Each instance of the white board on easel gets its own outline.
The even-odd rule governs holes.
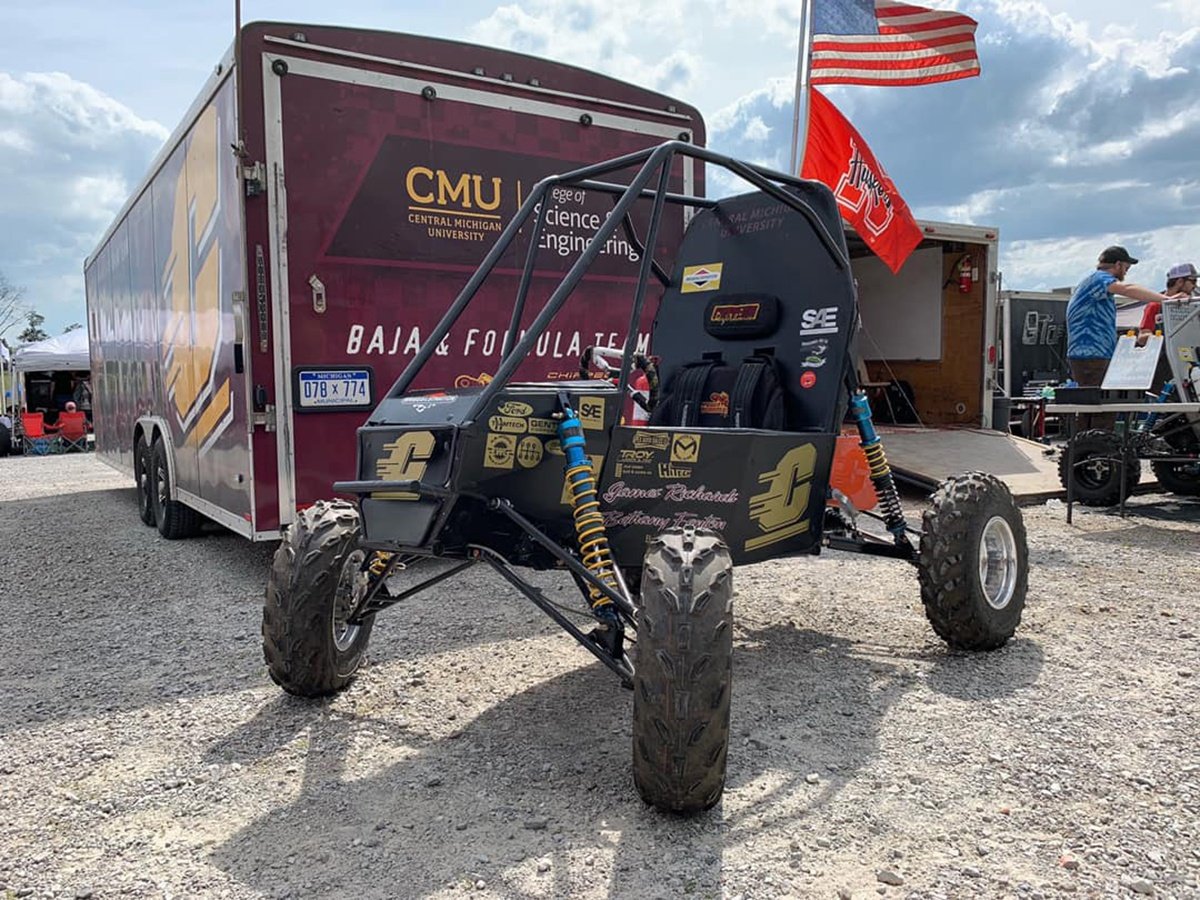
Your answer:
[[[1153,382],[1164,339],[1160,334],[1149,337],[1144,347],[1138,347],[1135,337],[1126,335],[1119,338],[1117,347],[1110,362],[1101,386],[1102,390],[1148,390]]]

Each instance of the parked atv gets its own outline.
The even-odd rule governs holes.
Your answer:
[[[935,493],[918,530],[907,523],[866,396],[858,387],[848,347],[858,322],[855,289],[836,201],[823,185],[758,168],[688,144],[672,143],[539,182],[407,369],[359,432],[358,479],[333,485],[358,502],[330,501],[305,510],[287,533],[273,563],[262,626],[271,677],[290,693],[314,697],[342,689],[355,675],[377,613],[479,561],[490,566],[633,689],[633,769],[635,785],[646,803],[684,813],[708,809],[722,797],[729,741],[734,565],[834,549],[894,558],[914,565],[928,621],[953,649],[998,649],[1014,634],[1024,608],[1027,580],[1026,534],[1020,513],[1003,482],[979,472],[950,479]],[[620,363],[598,378],[530,383],[515,377],[558,312],[619,227],[641,254],[624,343],[607,354]],[[421,372],[506,254],[523,240],[529,243],[516,289],[504,356],[487,385],[447,390],[413,389]],[[540,232],[557,197],[602,192],[615,196],[612,212],[530,322],[525,315]],[[836,438],[847,415],[856,425],[879,501],[877,513],[859,511],[829,485]],[[748,183],[752,191],[717,201],[669,191],[670,175],[686,160],[724,169]],[[525,568],[568,571],[580,589],[583,628],[523,575]],[[652,254],[667,207],[695,210],[669,273]],[[387,579],[398,566],[433,557],[452,562],[434,577],[394,597]],[[660,295],[651,333],[652,359],[637,355],[635,341],[653,286]],[[647,426],[622,425],[631,384],[635,379],[651,418]],[[585,376],[594,371],[591,347],[579,362]],[[632,168],[629,186],[610,183]]]

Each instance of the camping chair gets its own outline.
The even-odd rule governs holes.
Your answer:
[[[55,428],[60,439],[62,452],[69,452],[73,450],[84,452],[88,451],[88,425],[85,412],[81,411],[70,412],[63,410],[59,415]]]
[[[47,455],[61,452],[62,445],[59,436],[47,432],[42,413],[21,412],[22,448],[24,453],[32,455]]]

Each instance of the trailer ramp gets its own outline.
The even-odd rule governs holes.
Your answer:
[[[1050,447],[1035,441],[991,430],[968,428],[938,428],[879,426],[890,466],[900,479],[924,489],[933,490],[947,477],[969,471],[980,471],[992,474],[1004,481],[1018,501],[1027,504],[1065,495],[1059,480],[1057,455],[1047,455]]]

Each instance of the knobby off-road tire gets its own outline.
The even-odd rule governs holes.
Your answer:
[[[1155,461],[1150,464],[1155,476],[1162,488],[1177,495],[1186,496],[1200,496],[1200,462],[1177,462]],[[1173,449],[1183,453],[1196,453],[1200,448],[1200,444],[1191,432],[1170,436],[1167,441],[1173,445]]]
[[[648,547],[642,576],[635,656],[633,738],[633,767],[635,784],[643,800],[663,810],[688,813],[709,809],[719,801],[724,787],[729,736],[733,617],[732,608],[732,562],[728,549],[717,534],[687,528],[670,530],[657,536]]]
[[[1074,483],[1071,489],[1073,501],[1089,506],[1112,506],[1118,504],[1121,496],[1121,438],[1113,432],[1097,429],[1080,432],[1074,439]],[[1131,448],[1125,457],[1125,496],[1129,497],[1141,478],[1140,463]],[[1063,447],[1059,461],[1059,479],[1064,489],[1068,489],[1068,448]]]
[[[926,614],[935,632],[954,649],[977,651],[1000,648],[1012,637],[1019,623],[1025,603],[1028,575],[1028,554],[1026,533],[1021,514],[1006,485],[994,476],[981,473],[970,473],[947,480],[932,497],[932,504],[924,514],[918,566],[921,594]]]
[[[180,501],[170,499],[171,484],[166,447],[160,438],[154,442],[151,454],[151,477],[152,499],[154,510],[154,521],[161,536],[169,540],[189,538],[197,534],[203,520],[200,514]]]
[[[347,625],[345,619],[366,587],[366,576],[361,569],[366,552],[359,546],[360,524],[356,507],[344,501],[320,501],[299,513],[296,522],[289,527],[275,555],[267,587],[262,626],[264,656],[272,679],[286,692],[312,698],[334,693],[349,684],[364,658],[375,618],[371,616],[358,625]]]
[[[151,451],[144,435],[139,435],[135,442],[134,451],[134,470],[137,495],[139,518],[143,524],[152,527],[156,525],[155,514],[155,506],[153,494],[153,485]]]

